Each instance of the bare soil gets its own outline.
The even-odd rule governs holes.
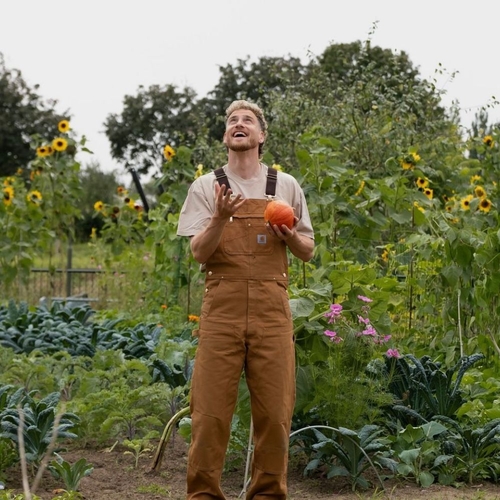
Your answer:
[[[167,446],[159,470],[152,471],[154,451],[141,457],[136,469],[134,457],[123,452],[127,449],[116,446],[112,450],[89,448],[68,450],[60,455],[72,464],[82,457],[94,465],[94,471],[80,482],[80,490],[85,500],[135,500],[158,499],[185,500],[185,479],[187,459],[187,444],[176,435]],[[491,483],[483,483],[472,486],[455,488],[436,485],[424,489],[411,482],[388,480],[384,483],[384,490],[373,480],[373,490],[352,492],[348,484],[340,478],[333,480],[322,477],[306,478],[302,475],[304,464],[292,463],[289,472],[289,500],[337,499],[349,500],[386,498],[400,500],[467,500],[500,499],[500,487]],[[228,500],[237,500],[242,492],[244,479],[244,466],[240,469],[224,473],[222,484]],[[37,494],[44,500],[51,500],[64,485],[46,472]],[[22,493],[22,487],[20,469],[12,468],[7,479],[7,488]]]

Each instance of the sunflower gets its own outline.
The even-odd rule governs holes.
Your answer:
[[[433,198],[433,190],[430,188],[425,188],[424,190],[424,194],[428,199],[432,200]]]
[[[483,138],[483,143],[488,147],[493,147],[494,143],[493,137],[490,135],[488,135]]]
[[[3,201],[4,205],[9,206],[12,204],[12,201],[14,197],[14,190],[12,186],[6,186],[3,190]]]
[[[33,190],[28,193],[26,198],[28,202],[32,203],[34,205],[38,206],[40,205],[42,200],[42,196],[40,192],[36,190]]]
[[[418,204],[418,202],[414,201],[414,207],[423,213],[425,212],[425,209]]]
[[[202,164],[198,164],[194,177],[194,179],[196,179],[201,176],[203,175],[203,166]]]
[[[120,196],[125,196],[127,194],[127,190],[122,186],[118,186],[117,189],[117,194]]]
[[[481,200],[479,204],[479,210],[483,212],[487,213],[491,210],[492,204],[490,200],[485,197],[486,198],[481,199]]]
[[[381,255],[381,259],[385,262],[388,262],[389,258],[389,253],[387,249],[384,249],[384,250]]]
[[[58,128],[59,132],[64,133],[68,132],[70,129],[70,124],[68,120],[61,120],[58,124]]]
[[[170,145],[166,145],[164,148],[163,152],[164,156],[167,161],[171,161],[172,159],[175,155],[176,154],[174,150]]]
[[[3,186],[6,187],[13,185],[15,179],[12,177],[6,177],[3,181]]]
[[[473,175],[470,180],[470,184],[474,184],[482,179],[481,176],[477,175]]]
[[[66,139],[62,138],[57,138],[53,140],[52,145],[52,146],[55,150],[60,152],[65,151],[68,145]]]
[[[445,210],[449,213],[451,213],[453,209],[453,206],[449,204],[445,206]]]
[[[415,182],[419,188],[424,188],[428,187],[429,183],[427,179],[421,178],[419,176]]]
[[[135,202],[134,200],[129,198],[125,198],[124,201],[129,208],[134,209],[135,207]]]
[[[23,170],[22,168],[18,168],[16,172],[16,175],[21,176],[23,174]]]
[[[475,196],[479,198],[482,198],[486,196],[486,193],[483,187],[481,186],[476,186],[474,190]]]
[[[47,146],[41,146],[37,148],[36,153],[38,157],[44,157],[49,155],[50,154]]]
[[[104,207],[104,203],[102,201],[98,201],[94,203],[94,210],[100,212],[102,211]]]
[[[197,322],[199,322],[200,319],[199,316],[195,315],[188,315],[188,321]]]
[[[277,164],[273,164],[272,167],[274,169],[279,171],[283,171],[283,169],[281,165]]]
[[[469,195],[461,199],[460,204],[463,210],[469,210],[470,208],[470,203],[473,198],[473,195]]]

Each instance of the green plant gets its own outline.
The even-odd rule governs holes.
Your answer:
[[[479,353],[463,357],[451,368],[442,371],[440,363],[432,361],[430,356],[423,356],[420,360],[410,354],[400,357],[385,357],[386,368],[385,372],[388,382],[388,389],[397,399],[396,403],[386,408],[387,412],[403,424],[417,424],[428,421],[436,415],[453,416],[465,401],[460,384],[466,371],[484,358],[483,354]]]
[[[94,469],[93,465],[87,462],[86,458],[83,458],[72,464],[64,460],[59,454],[55,453],[56,459],[49,463],[48,468],[52,475],[57,479],[61,479],[64,483],[67,489],[71,491],[78,491],[80,482],[84,477],[90,475]]]
[[[25,500],[26,498],[24,494],[17,494],[12,491],[14,490],[7,490],[5,491],[0,491],[0,500]],[[31,500],[42,500],[39,496],[35,495],[31,495]]]
[[[19,448],[20,442],[18,432],[22,424],[22,436],[27,460],[37,467],[48,450],[53,435],[57,406],[61,397],[59,393],[52,393],[40,400],[35,400],[32,394],[25,394],[22,408],[8,408],[0,413],[0,420],[1,428],[0,437],[11,439]],[[61,416],[60,423],[57,429],[57,438],[62,439],[72,439],[78,437],[71,431],[79,420],[75,414],[64,412]],[[21,423],[24,418],[24,425]]]
[[[363,473],[370,467],[374,470],[383,488],[383,484],[376,470],[375,465],[388,469],[394,473],[396,469],[396,462],[390,458],[390,452],[385,439],[381,437],[383,429],[375,425],[366,425],[357,432],[346,428],[336,428],[325,426],[312,426],[292,432],[292,437],[297,435],[293,442],[297,439],[300,440],[302,432],[312,429],[317,441],[310,445],[313,451],[312,458],[308,463],[303,474],[311,473],[326,464],[327,477],[342,476],[347,477],[354,491],[358,486],[365,489],[371,485]],[[326,436],[319,428],[331,431],[331,437]]]
[[[447,428],[438,422],[432,421],[416,427],[409,424],[395,436],[390,436],[391,446],[399,462],[397,466],[397,473],[405,478],[410,477],[414,477],[417,483],[423,487],[428,487],[434,482],[435,478],[431,470],[436,462],[440,463],[440,444],[436,437],[446,432]]]
[[[445,471],[460,480],[465,480],[470,486],[474,481],[486,479],[497,482],[500,476],[500,419],[494,419],[479,427],[474,428],[469,425],[464,425],[450,418],[438,415],[433,419],[447,425],[449,432],[443,445],[444,455],[441,462],[446,464]]]
[[[134,456],[135,465],[134,466],[136,469],[138,466],[139,459],[149,453],[154,449],[150,447],[149,441],[144,439],[136,439],[130,440],[126,439],[123,441],[123,445],[130,449],[123,452],[125,454]]]

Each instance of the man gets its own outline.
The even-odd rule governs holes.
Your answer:
[[[191,392],[192,439],[188,457],[187,500],[224,500],[220,482],[238,390],[238,385],[243,369],[250,393],[254,434],[254,452],[247,500],[285,499],[289,435],[295,399],[295,354],[293,340],[293,327],[287,292],[288,278],[287,246],[293,255],[305,261],[312,259],[314,247],[313,233],[303,191],[292,176],[268,167],[259,162],[268,128],[262,110],[255,104],[245,101],[234,101],[226,111],[226,129],[223,139],[228,151],[228,163],[224,167],[196,179],[191,186],[180,215],[178,235],[191,237],[190,246],[195,259],[205,267],[206,282],[198,332],[199,342],[195,360]],[[267,202],[273,198],[285,200],[294,208],[296,217],[293,228],[266,225],[263,215]]]

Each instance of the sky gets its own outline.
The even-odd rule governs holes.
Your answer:
[[[125,171],[111,156],[103,124],[109,114],[122,112],[125,95],[136,95],[139,86],[172,84],[182,88],[186,86],[193,88],[199,97],[204,97],[219,81],[219,68],[250,56],[251,62],[263,57],[299,57],[305,63],[318,56],[331,44],[371,40],[373,45],[398,52],[405,51],[424,79],[436,80],[437,87],[447,92],[442,103],[447,107],[455,100],[460,105],[462,125],[469,126],[479,109],[500,100],[500,66],[496,57],[498,53],[498,23],[500,19],[500,0],[461,2],[449,0],[420,0],[411,2],[399,0],[294,0],[253,0],[242,2],[230,0],[75,0],[0,0],[0,49],[8,69],[19,69],[29,86],[39,85],[38,92],[44,99],[57,99],[57,112],[71,112],[71,126],[78,136],[86,135],[87,146],[94,154],[78,158],[83,165],[96,160],[104,171],[116,171],[120,177]],[[494,105],[488,109],[491,122],[500,120],[500,106]]]

